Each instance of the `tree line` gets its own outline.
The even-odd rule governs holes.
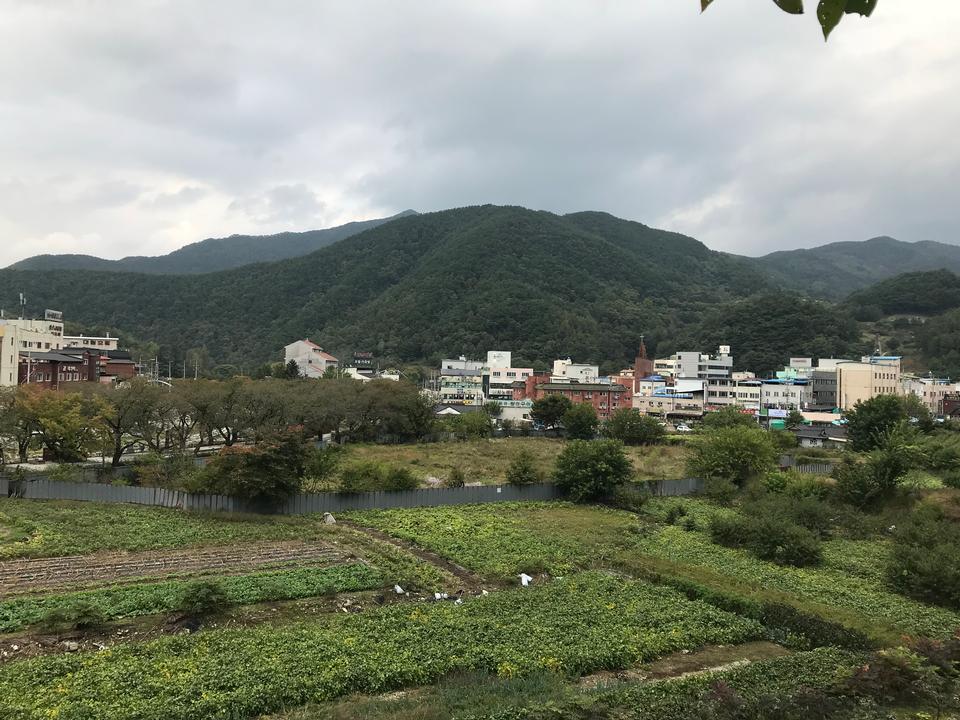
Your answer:
[[[0,391],[0,449],[4,463],[10,455],[25,463],[33,451],[42,450],[45,458],[57,462],[80,462],[97,453],[109,458],[113,466],[119,465],[125,452],[140,445],[155,453],[198,453],[202,447],[212,445],[233,446],[243,439],[258,443],[292,431],[309,440],[332,432],[336,439],[405,441],[422,439],[434,429],[433,404],[410,383],[375,380],[365,384],[349,379],[299,380],[233,378],[228,380],[186,380],[164,385],[138,378],[119,385],[87,385],[75,391],[58,391],[32,385]]]

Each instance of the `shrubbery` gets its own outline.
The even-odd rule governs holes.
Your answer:
[[[185,588],[180,604],[180,610],[194,617],[205,617],[221,613],[232,604],[222,587],[216,583],[207,581],[197,581],[190,584]]]
[[[629,446],[656,444],[662,442],[665,435],[665,430],[655,418],[641,414],[630,408],[620,408],[612,413],[610,417],[603,426],[603,434],[607,437],[617,440]]]
[[[749,479],[766,474],[773,469],[777,453],[768,433],[759,428],[737,425],[729,427],[722,427],[712,430],[697,438],[692,445],[692,452],[688,462],[688,469],[692,474],[705,480],[718,479],[730,480],[739,487],[743,487]]]
[[[595,437],[598,425],[598,419],[596,411],[592,405],[585,403],[578,403],[569,408],[564,414],[562,421],[566,437],[570,439],[591,440]]]
[[[581,502],[599,499],[610,495],[616,487],[629,481],[633,474],[633,468],[623,449],[622,443],[614,440],[597,440],[593,441],[573,440],[568,443],[557,458],[554,476],[556,484],[575,502]]]
[[[410,470],[404,467],[391,467],[374,461],[365,461],[348,465],[342,470],[339,491],[345,493],[353,493],[379,491],[392,491],[411,490],[419,487],[419,482]]]
[[[890,585],[899,592],[922,601],[960,609],[960,526],[946,519],[941,509],[933,505],[921,505],[911,515],[908,520],[897,529],[887,569],[887,579]]]
[[[728,547],[747,550],[759,558],[781,564],[799,567],[819,564],[823,558],[819,541],[813,532],[801,526],[788,522],[782,517],[742,515],[732,516],[716,516],[711,520],[710,532],[713,542]]]
[[[465,486],[465,476],[463,472],[459,467],[454,467],[444,480],[443,485],[448,488],[461,488]]]
[[[287,433],[254,446],[233,446],[222,449],[195,478],[195,489],[204,492],[233,496],[250,501],[270,505],[280,503],[300,489],[307,453],[306,445],[298,434]]]
[[[511,463],[506,472],[506,481],[512,485],[527,485],[543,482],[543,473],[537,468],[534,457],[528,450],[525,449],[520,451],[516,457]]]

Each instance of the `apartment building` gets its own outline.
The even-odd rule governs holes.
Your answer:
[[[804,379],[775,379],[762,380],[760,388],[760,405],[762,410],[776,409],[781,410],[804,410],[812,403],[812,388],[810,380]]]
[[[553,370],[550,378],[551,382],[558,383],[570,382],[591,383],[595,383],[599,381],[599,366],[594,365],[574,363],[570,358],[555,360],[553,364]]]
[[[960,384],[946,379],[940,379],[929,377],[920,377],[913,375],[903,375],[901,379],[903,394],[908,395],[914,395],[926,406],[933,415],[940,416],[944,414],[944,401],[946,397],[960,393]]]
[[[96,349],[106,351],[114,351],[118,350],[119,340],[118,338],[107,336],[88,336],[81,335],[77,336],[63,336],[62,348],[85,348]]]
[[[46,310],[43,319],[5,318],[0,316],[0,386],[12,387],[19,383],[20,359],[22,354],[28,356],[39,353],[57,351],[63,347],[63,325],[62,314],[58,311]]]
[[[524,383],[517,382],[513,387],[513,399],[535,401],[552,394],[564,395],[575,404],[587,403],[593,406],[599,418],[604,419],[617,409],[633,407],[633,396],[632,387],[612,382],[580,382],[576,380],[567,380],[556,383],[551,376],[539,375],[531,375]]]
[[[850,410],[859,402],[865,401],[882,394],[901,395],[901,356],[865,356],[859,361],[841,361],[836,364],[837,384],[837,406],[842,410]]]
[[[523,368],[513,367],[511,351],[488,351],[485,366],[482,371],[483,375],[484,391],[488,400],[506,403],[513,399],[513,382],[524,381],[533,374],[533,368],[529,367]]]

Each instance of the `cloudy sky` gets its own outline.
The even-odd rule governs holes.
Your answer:
[[[767,0],[719,0],[701,17],[697,0],[377,0],[323,1],[0,0],[0,266],[40,252],[80,252],[115,258],[131,254],[161,254],[204,237],[318,228],[412,208],[423,211],[490,202],[567,212],[592,208],[693,235],[715,248],[749,254],[881,235],[959,243],[957,207],[960,178],[960,42],[960,1],[937,0],[882,0],[873,18],[847,17],[826,45],[811,9],[802,17],[784,15]]]

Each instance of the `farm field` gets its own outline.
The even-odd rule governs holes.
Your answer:
[[[548,474],[563,446],[562,439],[510,437],[494,439],[399,445],[381,445],[367,444],[347,445],[342,464],[360,461],[373,461],[406,467],[420,479],[447,477],[454,468],[459,467],[464,473],[467,482],[479,482],[485,484],[503,483],[508,466],[522,450],[531,452],[539,469]],[[677,479],[685,477],[685,447],[660,445],[625,448],[637,473],[637,480]]]
[[[206,516],[161,509],[44,501],[0,500],[0,568],[20,571],[20,585],[0,599],[0,717],[21,720],[40,718],[272,718],[287,720],[360,717],[501,719],[554,717],[665,718],[695,716],[714,682],[721,678],[750,707],[768,702],[771,691],[788,695],[831,687],[865,659],[870,648],[897,645],[903,635],[949,636],[960,624],[960,614],[898,596],[883,585],[888,543],[882,536],[826,540],[820,568],[782,567],[712,543],[706,530],[711,517],[739,512],[694,498],[648,499],[638,514],[605,507],[562,503],[517,503],[346,513],[330,526],[317,517]],[[90,583],[46,584],[43,575],[27,575],[66,555],[65,562],[101,568]],[[215,591],[223,607],[183,628],[183,598],[199,583]],[[330,549],[324,557],[285,557],[275,566],[243,563],[250,552],[315,547]],[[96,615],[95,628],[57,627],[78,607]],[[184,573],[160,572],[180,558]],[[533,577],[531,587],[520,587],[519,573]],[[190,566],[188,558],[219,558]],[[159,556],[161,570],[146,567]],[[102,560],[115,558],[114,573]],[[29,651],[11,654],[14,644]]]

